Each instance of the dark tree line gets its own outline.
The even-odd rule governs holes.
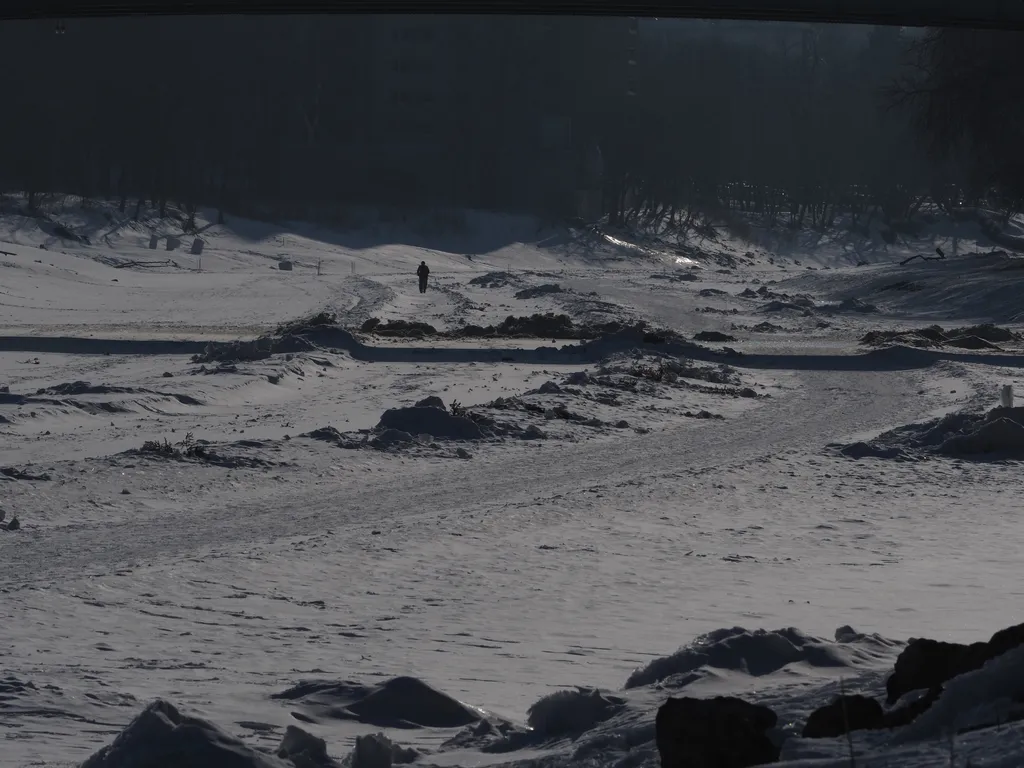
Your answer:
[[[740,211],[761,216],[765,224],[826,229],[844,215],[857,228],[879,220],[895,228],[931,199],[946,205],[987,200],[1011,211],[1024,196],[1024,157],[1017,141],[1023,110],[1017,36],[951,31],[910,37],[897,29],[765,24],[741,37],[715,25],[684,25],[664,34],[656,21],[633,27],[627,19],[460,17],[303,17],[170,18],[75,21],[59,36],[47,22],[9,23],[0,28],[6,110],[0,125],[0,189],[27,194],[30,207],[55,192],[118,200],[124,212],[174,203],[273,216],[318,216],[351,204],[479,207],[565,216],[577,213],[581,193],[590,192],[613,224],[691,226],[702,213]]]
[[[1024,68],[1024,36],[1018,33],[952,29],[930,31],[910,47],[910,64],[889,89],[891,105],[911,113],[918,134],[926,144],[934,171],[940,182],[935,199],[947,208],[988,202],[1008,215],[1024,210],[1024,83],[1020,75]]]

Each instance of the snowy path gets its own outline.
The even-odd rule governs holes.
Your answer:
[[[799,391],[763,406],[744,419],[705,429],[680,429],[624,439],[613,444],[586,444],[575,447],[568,457],[544,446],[516,456],[419,469],[380,480],[364,477],[341,482],[328,493],[317,490],[304,494],[290,487],[282,496],[221,508],[207,508],[200,499],[174,517],[115,521],[101,528],[72,526],[25,535],[16,547],[2,546],[6,567],[0,575],[0,584],[38,583],[47,579],[75,577],[84,571],[103,573],[124,562],[149,563],[202,551],[213,545],[219,550],[243,546],[251,542],[314,533],[339,526],[385,524],[390,517],[451,511],[497,500],[513,503],[584,491],[588,484],[630,481],[685,469],[715,466],[786,449],[818,446],[852,433],[885,426],[914,416],[920,405],[912,396],[917,384],[906,375],[846,372],[803,372]]]

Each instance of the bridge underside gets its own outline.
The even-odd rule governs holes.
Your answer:
[[[676,18],[691,18],[886,25],[924,27],[961,26],[992,29],[1024,30],[1024,0],[704,0],[700,2],[645,2],[585,0],[469,0],[54,0],[4,0],[0,5],[0,19],[73,18],[177,14],[204,15],[234,14],[353,13],[456,13],[477,14],[482,13],[605,15]]]

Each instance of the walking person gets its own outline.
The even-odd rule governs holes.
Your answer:
[[[421,263],[417,269],[417,274],[419,278],[419,292],[422,294],[426,292],[427,288],[428,277],[430,272],[429,268],[425,263],[425,261],[421,261]]]

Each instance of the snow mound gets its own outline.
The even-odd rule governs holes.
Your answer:
[[[626,689],[657,684],[672,678],[677,685],[684,685],[697,679],[699,670],[706,667],[740,672],[757,677],[771,674],[791,664],[804,663],[816,667],[845,667],[874,662],[892,653],[898,644],[875,635],[862,635],[846,627],[837,630],[834,643],[810,636],[793,627],[772,631],[759,629],[752,632],[740,627],[720,629],[699,637],[670,656],[656,659],[632,673],[626,683]]]
[[[397,677],[376,686],[367,686],[345,681],[305,681],[279,694],[274,694],[271,698],[295,702],[300,705],[303,716],[317,722],[325,720],[351,720],[382,728],[460,728],[483,719],[483,713],[435,689],[421,680],[411,677]]]
[[[158,699],[145,708],[111,743],[90,757],[82,764],[82,768],[175,768],[186,765],[192,768],[290,768],[295,764],[257,752],[205,720],[184,715],[168,702]]]
[[[621,698],[603,694],[597,689],[581,687],[575,690],[561,690],[545,696],[532,705],[528,712],[528,724],[539,737],[548,738],[580,734],[593,729],[596,725],[609,719],[624,709],[627,703]]]

